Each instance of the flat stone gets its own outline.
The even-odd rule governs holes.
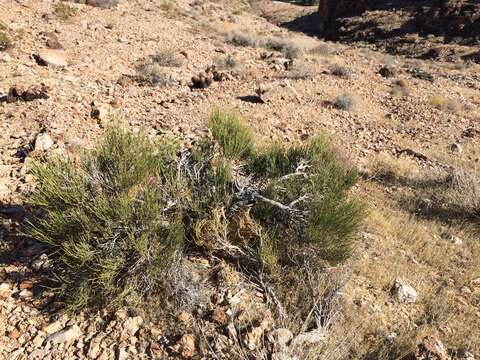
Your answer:
[[[72,325],[52,334],[52,335],[48,336],[46,340],[46,342],[50,342],[53,344],[60,344],[74,341],[82,335],[82,332],[80,328],[76,325]]]
[[[38,65],[52,67],[64,67],[68,65],[65,53],[62,51],[50,49],[44,50],[39,52],[38,54],[34,54],[33,56]]]
[[[48,134],[44,133],[38,135],[35,141],[35,149],[36,151],[40,151],[42,152],[48,150],[52,145],[53,147],[54,142]]]

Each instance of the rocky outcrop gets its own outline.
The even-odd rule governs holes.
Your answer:
[[[319,29],[323,36],[331,40],[352,41],[360,41],[375,44],[388,50],[405,55],[414,55],[418,57],[441,58],[447,53],[438,48],[442,44],[476,45],[480,44],[480,2],[470,0],[394,0],[389,2],[376,0],[321,0],[319,6]]]

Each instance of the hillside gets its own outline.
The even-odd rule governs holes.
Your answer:
[[[389,9],[361,9],[361,13],[335,19],[342,25],[325,41],[320,30],[308,31],[321,17],[316,7],[299,7],[291,4],[263,1],[153,0],[89,0],[85,3],[45,0],[0,0],[0,303],[0,359],[380,359],[479,359],[480,355],[480,73],[477,33],[468,35],[471,41],[460,43],[452,38],[468,36],[448,33],[449,11],[432,13],[434,7],[424,8],[423,16],[439,20],[430,28],[390,34],[381,26],[393,26],[390,17],[399,17]],[[212,132],[206,127],[213,108],[237,112],[253,132],[256,147],[278,141],[304,146],[319,133],[327,135],[342,161],[358,169],[360,177],[349,193],[366,205],[366,217],[355,237],[356,245],[351,257],[340,264],[322,264],[300,284],[294,274],[278,275],[279,292],[273,291],[269,282],[242,271],[240,262],[194,249],[185,258],[178,298],[190,300],[171,306],[152,296],[139,306],[88,308],[66,313],[63,301],[51,287],[56,254],[44,243],[24,234],[24,226],[39,214],[24,200],[37,185],[31,164],[60,154],[76,161],[78,154],[93,147],[115,117],[134,133],[143,131],[151,141],[175,137],[189,150]],[[466,13],[478,4],[464,0],[459,9]],[[400,11],[408,21],[419,13],[405,9]],[[301,304],[318,298],[310,313]],[[299,310],[282,318],[282,306]],[[314,293],[309,293],[308,281],[315,281]],[[405,44],[415,44],[417,53]]]

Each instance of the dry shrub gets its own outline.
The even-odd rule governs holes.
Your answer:
[[[237,46],[250,47],[257,47],[259,44],[259,40],[256,35],[253,34],[247,31],[243,31],[241,32],[234,30],[230,31],[226,34],[226,41],[232,44]]]
[[[452,99],[448,99],[440,95],[434,95],[436,96],[432,96],[429,100],[430,105],[439,110],[446,111],[454,113],[458,112],[460,110],[460,106],[457,102]]]
[[[445,180],[442,191],[437,191],[431,195],[438,209],[453,213],[463,217],[475,219],[480,219],[480,172],[476,169],[469,170],[465,169],[455,169]]]
[[[160,50],[154,55],[152,57],[153,62],[163,67],[179,67],[183,65],[183,59],[174,49],[170,48],[164,48]]]
[[[55,5],[54,12],[56,16],[63,20],[67,20],[74,16],[76,13],[76,9],[75,9],[69,5],[61,1]]]
[[[348,94],[344,94],[335,98],[332,103],[333,104],[335,108],[342,110],[349,111],[354,110],[356,106],[356,102],[354,97],[352,95]]]
[[[410,94],[410,90],[406,81],[402,79],[398,79],[393,83],[391,93],[395,96],[407,96]]]
[[[148,63],[144,64],[140,64],[136,69],[136,74],[135,78],[138,82],[142,84],[146,84],[152,86],[158,86],[162,87],[165,86],[172,85],[176,82],[170,75],[165,72],[165,69],[156,63]]]
[[[402,156],[398,157],[395,157],[386,152],[382,152],[376,156],[369,168],[370,175],[377,179],[392,180],[413,180],[419,175],[419,168],[416,162],[410,158]]]
[[[272,36],[264,39],[264,46],[269,49],[273,50],[278,51],[284,54],[287,58],[292,59],[298,58],[301,55],[302,51],[301,47],[297,45],[297,44],[294,40],[282,38],[280,37]]]

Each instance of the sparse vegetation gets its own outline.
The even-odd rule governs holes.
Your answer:
[[[153,62],[163,67],[179,67],[183,65],[183,58],[179,56],[175,50],[170,48],[165,48],[160,50],[154,55],[152,57]]]
[[[220,70],[228,69],[230,70],[236,68],[238,65],[238,63],[234,56],[230,55],[226,55],[228,56],[214,58],[214,61],[216,68]]]
[[[59,1],[55,6],[54,11],[55,15],[61,19],[63,20],[67,20],[76,15],[76,9],[66,3],[62,1]]]
[[[332,74],[338,77],[345,78],[346,78],[350,77],[350,73],[349,69],[343,66],[337,64],[333,66],[332,65],[331,72]]]
[[[139,65],[136,70],[137,73],[135,78],[138,82],[152,86],[164,86],[171,85],[175,83],[174,79],[168,74],[164,70],[161,66],[156,63],[148,63]]]
[[[292,40],[274,36],[265,39],[264,46],[269,49],[281,52],[289,59],[294,59],[300,56],[302,49]]]
[[[209,126],[215,139],[218,141],[221,146],[226,157],[232,159],[241,159],[250,156],[253,151],[253,133],[240,119],[237,114],[223,111],[219,109],[215,109],[213,112],[209,122]]]
[[[434,95],[436,96],[432,96],[429,100],[430,105],[439,110],[446,111],[448,111],[454,113],[458,112],[460,109],[460,107],[457,102],[451,99],[446,99],[445,97],[438,95]]]
[[[193,150],[179,152],[179,146],[166,138],[154,145],[141,134],[133,134],[118,125],[109,128],[103,140],[92,150],[85,153],[78,162],[56,158],[34,165],[33,174],[39,182],[28,200],[31,206],[39,207],[41,216],[29,227],[29,234],[52,247],[56,263],[58,291],[71,309],[79,309],[88,305],[105,304],[115,307],[124,303],[136,303],[146,296],[169,291],[176,284],[167,277],[172,268],[180,266],[177,259],[191,244],[217,256],[238,257],[250,267],[263,266],[273,272],[301,265],[291,261],[308,247],[311,255],[336,264],[350,256],[353,246],[353,236],[362,219],[363,207],[347,193],[356,180],[356,171],[339,161],[325,137],[317,137],[308,144],[289,147],[279,143],[257,150],[253,148],[253,134],[236,115],[216,109],[209,122],[215,142],[204,137]],[[246,170],[234,166],[238,162],[243,162]]]
[[[480,175],[477,169],[456,169],[449,174],[443,182],[442,191],[436,191],[431,193],[435,206],[435,210],[445,213],[455,214],[461,218],[467,218],[480,219]]]
[[[13,47],[13,41],[10,34],[10,30],[8,26],[0,22],[0,51],[4,51],[12,47]]]
[[[253,34],[246,32],[240,32],[233,30],[231,31],[230,31],[226,34],[226,38],[227,42],[237,46],[252,47],[256,47],[259,45],[259,41],[257,37]]]
[[[4,51],[12,47],[13,46],[13,42],[12,40],[6,31],[0,30],[0,51]]]
[[[408,96],[410,92],[408,85],[406,81],[402,79],[399,79],[395,81],[392,86],[392,95],[397,96]]]
[[[333,104],[336,108],[343,110],[350,111],[354,109],[356,105],[356,103],[354,97],[348,94],[344,94],[339,96],[334,99]]]

